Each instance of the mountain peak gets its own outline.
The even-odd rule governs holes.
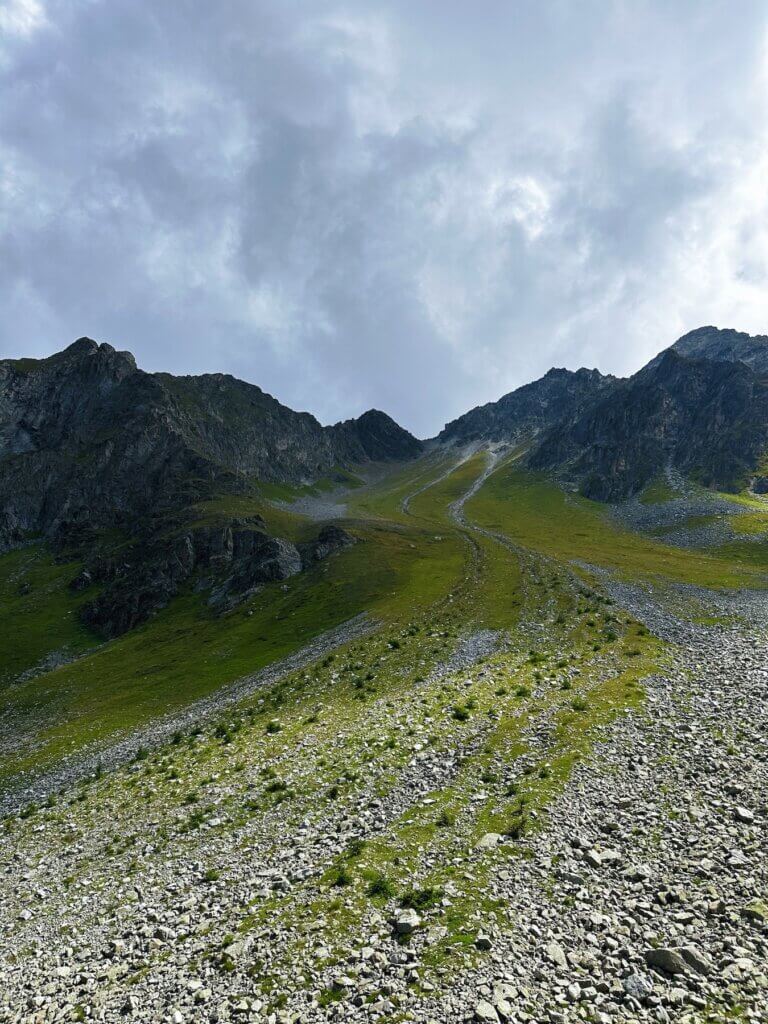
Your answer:
[[[437,438],[443,442],[464,443],[477,440],[516,441],[551,427],[562,418],[570,414],[616,379],[585,368],[574,371],[563,368],[552,368],[541,378],[504,395],[498,401],[475,408],[446,425]]]
[[[99,350],[99,343],[88,337],[84,336],[79,338],[65,348],[61,354],[67,356],[77,356],[93,354]]]
[[[768,336],[754,336],[732,329],[723,329],[708,325],[691,331],[679,338],[669,350],[686,357],[706,359],[718,362],[742,362],[761,373],[768,372]]]
[[[338,423],[328,429],[336,436],[350,446],[352,452],[357,450],[361,459],[374,461],[412,458],[422,450],[422,443],[387,414],[377,409],[369,409],[358,417]]]
[[[134,356],[129,351],[118,351],[111,345],[107,343],[99,343],[88,337],[84,336],[76,340],[62,351],[48,358],[56,362],[64,361],[69,364],[87,361],[95,360],[95,364],[99,370],[105,371],[107,375],[120,379],[137,370],[137,365]]]

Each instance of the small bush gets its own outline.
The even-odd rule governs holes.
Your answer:
[[[514,840],[518,840],[523,837],[527,830],[528,824],[527,817],[522,809],[515,813],[509,821],[504,831],[506,836]]]
[[[418,889],[410,889],[403,893],[400,900],[401,906],[405,908],[411,908],[418,911],[424,911],[434,906],[439,902],[443,895],[443,890],[437,887],[429,887]]]
[[[368,884],[367,891],[368,896],[378,898],[391,898],[395,893],[394,887],[389,879],[383,874],[379,874]]]

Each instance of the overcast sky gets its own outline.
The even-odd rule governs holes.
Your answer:
[[[47,355],[83,334],[133,351],[144,369],[191,373],[226,371],[258,384],[294,408],[308,409],[326,423],[379,406],[422,437],[435,433],[446,420],[544,373],[551,365],[590,366],[625,375],[687,330],[705,323],[768,334],[768,8],[763,0],[473,0],[0,0],[0,356]]]

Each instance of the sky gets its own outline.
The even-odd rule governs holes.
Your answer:
[[[762,0],[380,0],[0,0],[0,357],[48,355],[83,334],[133,352],[142,368],[183,373],[227,372],[257,384],[293,408],[310,410],[326,424],[380,407],[421,437],[434,435],[445,422],[558,366],[591,366],[626,376],[685,331],[706,324],[768,334],[768,8]]]

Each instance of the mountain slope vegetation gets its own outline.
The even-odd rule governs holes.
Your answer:
[[[765,708],[761,651],[768,623],[768,499],[746,486],[759,478],[765,457],[763,383],[757,369],[705,334],[707,352],[670,350],[628,381],[560,370],[449,425],[437,439],[420,443],[378,411],[329,428],[232,378],[143,375],[127,355],[85,340],[51,360],[0,363],[0,490],[5,549],[0,559],[0,1017],[17,1024],[71,1021],[460,1021],[512,1024],[598,1022],[759,1020],[768,990],[764,969],[768,865],[764,856]]]

